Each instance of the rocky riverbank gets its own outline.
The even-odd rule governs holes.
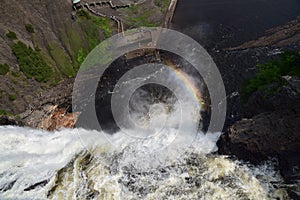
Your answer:
[[[288,184],[298,184],[300,179],[300,121],[300,77],[282,77],[286,80],[288,84],[279,88],[274,94],[270,94],[268,90],[262,91],[258,91],[252,94],[245,106],[245,116],[249,117],[236,122],[223,134],[218,142],[219,152],[220,154],[233,155],[240,159],[252,162],[253,163],[259,163],[270,158],[279,158],[279,168],[283,176]],[[299,185],[290,190],[291,195],[296,197],[297,192],[299,192]]]

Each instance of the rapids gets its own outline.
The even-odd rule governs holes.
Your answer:
[[[0,199],[154,199],[270,199],[286,199],[286,191],[280,187],[282,179],[276,169],[276,161],[270,161],[255,167],[249,164],[211,153],[217,150],[215,145],[220,133],[210,134],[198,134],[193,144],[187,146],[179,143],[160,151],[152,152],[149,144],[168,142],[175,130],[170,128],[168,134],[137,140],[129,139],[120,133],[109,135],[95,131],[80,129],[65,129],[54,132],[48,132],[26,128],[9,126],[0,128]],[[185,135],[179,134],[179,141],[185,142]]]

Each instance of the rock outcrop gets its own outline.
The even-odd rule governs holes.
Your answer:
[[[290,45],[295,45],[299,44],[300,40],[300,16],[297,17],[297,18],[282,26],[276,27],[271,29],[266,32],[266,35],[259,38],[255,40],[249,41],[239,46],[235,47],[229,48],[229,50],[246,49],[251,48],[268,46],[271,47],[271,46],[276,47],[282,47]]]
[[[286,83],[284,86],[278,86],[274,83],[264,90],[257,91],[251,95],[247,102],[244,106],[244,110],[243,117],[250,118],[261,113],[294,108],[300,107],[300,78],[298,77],[284,76],[286,77],[282,77]]]
[[[20,119],[16,119],[16,117],[2,116],[0,116],[0,126],[10,125],[15,126],[24,126],[24,124]]]
[[[32,105],[26,111],[20,115],[22,120],[27,126],[40,129],[49,130],[53,130],[61,128],[73,128],[80,113],[72,113],[72,91],[74,79],[69,79],[44,93],[46,95],[42,95],[34,101]]]
[[[275,156],[283,154],[285,152],[298,150],[300,154],[300,108],[296,109],[289,109],[259,114],[250,119],[244,119],[235,123],[221,138],[219,142],[220,152],[225,153],[233,154],[240,158],[251,161],[256,163],[268,158],[270,156]]]
[[[300,179],[300,94],[300,77],[284,77],[287,81],[286,85],[279,88],[276,92],[271,95],[268,91],[263,91],[255,92],[250,98],[247,104],[248,108],[246,110],[249,117],[236,122],[223,134],[218,142],[219,153],[228,155],[235,155],[237,158],[249,161],[253,163],[258,163],[271,157],[277,157],[279,161],[279,167],[282,175],[285,179],[287,183],[293,183],[297,184]]]

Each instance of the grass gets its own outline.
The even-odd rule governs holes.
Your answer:
[[[170,0],[154,0],[155,7],[156,6],[160,8],[162,13],[166,13],[167,10],[170,4]]]
[[[87,19],[91,19],[91,15],[85,10],[82,9],[77,12],[77,16],[83,18]]]
[[[35,51],[30,47],[19,41],[18,42],[13,44],[12,49],[13,53],[16,55],[20,69],[25,75],[28,78],[33,78],[39,82],[45,82],[51,78],[53,72],[52,70],[45,61],[41,55],[39,51]]]
[[[87,55],[86,54],[83,49],[84,48],[80,48],[77,55],[77,62],[81,64],[81,62],[82,64],[85,59]]]
[[[151,11],[148,11],[136,17],[129,17],[127,18],[127,22],[130,26],[137,27],[155,27],[156,25],[156,24],[152,22],[148,19],[151,14]]]
[[[266,63],[257,66],[259,70],[257,74],[253,79],[247,80],[244,86],[242,87],[241,92],[242,99],[245,103],[251,95],[256,91],[263,90],[272,84],[276,85],[270,92],[275,91],[281,86],[287,83],[282,78],[282,76],[290,75],[291,76],[300,76],[300,55],[298,52],[288,51],[281,54],[278,59],[274,59]]]
[[[126,15],[126,24],[130,26],[131,27],[137,28],[138,27],[155,27],[158,25],[154,23],[153,23],[150,18],[153,14],[154,11],[151,8],[150,10],[144,6],[138,6],[136,5],[125,9]]]
[[[109,20],[107,18],[103,18],[95,16],[90,15],[87,11],[82,9],[83,10],[78,11],[77,14],[80,18],[88,20],[91,20],[97,28],[100,28],[103,32],[105,38],[107,38],[111,36],[111,30]]]
[[[80,64],[84,61],[89,52],[93,50],[101,41],[102,40],[110,37],[112,33],[110,22],[110,20],[108,19],[90,15],[86,10],[79,10],[77,14],[79,17],[77,21],[77,23],[79,23],[82,28],[84,32],[85,37],[87,40],[88,47],[84,47],[82,46],[78,49],[76,57],[76,61]],[[103,38],[100,37],[100,36],[102,32]]]
[[[25,28],[27,31],[27,32],[31,33],[35,33],[33,26],[30,24],[25,24]]]
[[[12,31],[9,30],[9,31],[6,35],[8,38],[12,40],[17,39],[16,33]]]
[[[100,66],[97,64],[106,65],[112,61],[112,53],[109,49],[109,45],[107,41],[104,41],[98,46],[96,50],[89,54],[89,59],[87,60],[86,61],[83,66],[82,65],[80,70],[86,70],[92,68],[90,67],[95,67],[95,65]]]
[[[18,114],[14,114],[7,111],[3,109],[1,109],[0,112],[0,116],[5,116],[11,118],[13,118],[17,120],[21,120],[21,116]]]
[[[13,77],[18,77],[16,78],[21,77],[21,74],[17,71],[11,71],[11,73]]]
[[[109,20],[105,18],[95,17],[92,18],[94,24],[103,31],[103,34],[105,38],[104,39],[108,38],[110,37],[112,32],[111,31]]]
[[[13,115],[5,110],[0,110],[0,116],[11,116]]]
[[[68,77],[72,77],[76,74],[71,64],[70,59],[60,46],[59,46],[55,43],[48,45],[48,51],[49,51],[51,56],[55,62],[58,69],[64,76]]]
[[[9,71],[9,67],[6,63],[4,64],[0,64],[0,75],[6,75]]]

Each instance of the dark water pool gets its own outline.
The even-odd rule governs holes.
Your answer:
[[[300,0],[179,0],[173,22],[173,28],[191,36],[207,48],[222,48],[237,45],[246,41],[254,39],[264,34],[265,30],[284,24],[293,19],[298,15],[300,15]]]

